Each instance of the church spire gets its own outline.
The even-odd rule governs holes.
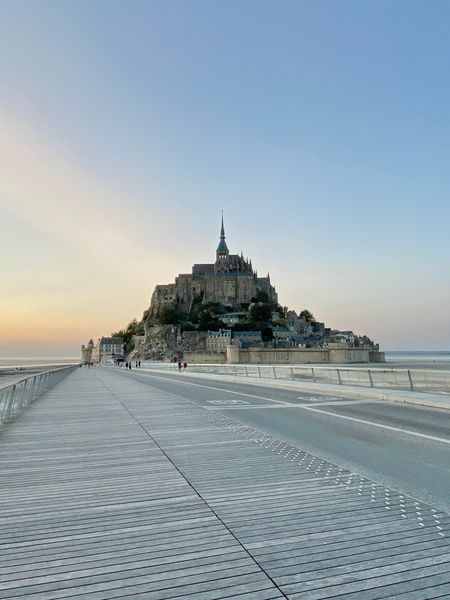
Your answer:
[[[218,260],[224,260],[228,261],[229,255],[229,251],[225,239],[225,233],[223,219],[223,212],[222,210],[221,232],[220,237],[220,241],[216,251],[216,264]]]
[[[224,221],[223,223],[223,209],[222,211],[221,229],[220,239],[223,240],[225,240]]]

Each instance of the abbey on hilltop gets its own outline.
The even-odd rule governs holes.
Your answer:
[[[376,344],[366,336],[355,335],[352,331],[332,330],[316,320],[311,312],[305,308],[299,314],[279,305],[277,293],[268,276],[259,278],[250,261],[241,254],[230,254],[226,241],[222,215],[220,238],[214,263],[194,264],[190,274],[178,274],[174,283],[155,286],[150,305],[139,322],[134,318],[125,329],[111,333],[111,337],[101,339],[95,348],[92,341],[82,349],[82,362],[137,360],[184,360],[188,363],[302,364],[384,362],[384,355]]]
[[[179,274],[174,283],[163,285],[157,285],[152,296],[149,314],[150,319],[156,317],[164,306],[171,306],[182,312],[187,313],[191,310],[194,301],[211,302],[217,302],[229,307],[237,307],[244,303],[249,303],[260,292],[265,292],[271,301],[277,303],[278,299],[275,288],[270,281],[270,276],[260,278],[253,269],[251,260],[244,259],[243,255],[235,255],[230,253],[225,240],[225,233],[222,215],[220,239],[216,252],[216,259],[214,263],[206,264],[194,264],[190,274]]]

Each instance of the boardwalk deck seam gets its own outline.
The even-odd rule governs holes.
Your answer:
[[[208,503],[198,490],[178,467],[178,466],[153,437],[143,424],[138,419],[122,402],[113,391],[108,390],[130,415],[143,430],[146,434],[159,449],[192,489],[212,512],[230,534],[237,542],[243,550],[267,577],[273,584],[275,588],[279,590],[282,597],[287,598],[283,591],[279,589],[278,585],[258,562],[230,529],[227,525]],[[107,386],[102,382],[105,387]]]
[[[63,598],[98,600],[126,599],[165,600],[253,600],[302,599],[368,600],[395,597],[418,600],[450,596],[450,515],[289,443],[247,425],[224,411],[210,410],[167,391],[127,374],[105,369],[79,370],[42,397],[22,418],[1,431],[0,446],[3,462],[0,480],[0,597],[48,600]],[[210,389],[213,398],[223,391]]]

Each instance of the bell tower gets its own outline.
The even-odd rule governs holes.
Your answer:
[[[222,271],[229,271],[229,251],[225,239],[225,235],[223,219],[223,210],[222,213],[222,219],[221,226],[220,241],[216,251],[215,272]]]

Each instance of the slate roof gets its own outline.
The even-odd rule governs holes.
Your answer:
[[[102,337],[100,341],[101,344],[121,344],[123,343],[123,339],[120,337],[117,336],[113,337]]]
[[[228,249],[225,239],[221,239],[217,248],[217,252],[229,252]]]

